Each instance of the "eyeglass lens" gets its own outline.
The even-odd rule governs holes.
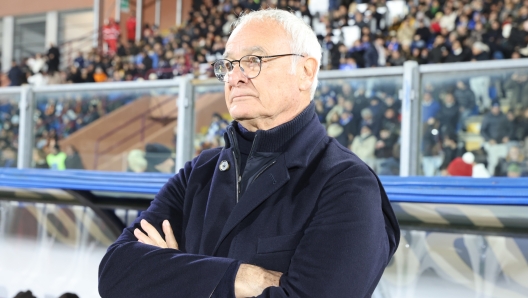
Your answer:
[[[259,57],[251,55],[242,57],[239,61],[234,61],[232,62],[226,59],[219,60],[215,62],[214,67],[214,71],[215,75],[219,80],[223,81],[227,80],[227,76],[229,72],[233,71],[234,67],[233,64],[238,62],[241,70],[247,78],[251,79],[256,77],[260,73],[261,65],[261,61]]]

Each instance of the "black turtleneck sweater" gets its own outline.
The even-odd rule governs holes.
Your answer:
[[[256,132],[251,132],[246,129],[238,122],[233,123],[232,128],[235,132],[240,160],[239,168],[241,177],[239,196],[241,197],[252,182],[267,165],[270,165],[276,157],[282,153],[292,137],[296,135],[315,115],[315,108],[314,103],[310,103],[300,114],[290,121],[268,130],[259,130]]]
[[[240,169],[241,173],[243,173],[252,147],[256,132],[252,132],[245,129],[240,123],[236,123],[238,124],[234,126],[236,134],[240,155],[241,162],[240,165]]]

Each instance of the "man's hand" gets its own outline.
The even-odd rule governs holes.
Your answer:
[[[238,270],[235,281],[235,295],[237,298],[242,297],[252,297],[260,295],[266,288],[271,287],[278,287],[280,278],[282,275],[282,273],[265,269],[257,266],[246,264],[241,264]]]
[[[134,234],[138,241],[142,243],[164,248],[179,249],[178,244],[176,240],[172,229],[168,220],[164,220],[162,224],[162,228],[165,235],[166,239],[163,239],[154,226],[153,226],[144,219],[140,223],[142,228],[147,234],[146,236],[141,230],[137,229],[134,230]]]
[[[280,278],[283,273],[264,269],[257,266],[246,264],[241,264],[238,270],[235,281],[235,294],[237,298],[242,297],[250,297],[257,296],[263,292],[266,288],[274,286],[278,288]],[[178,244],[174,236],[172,229],[168,220],[164,220],[162,224],[162,228],[165,235],[165,239],[163,239],[154,226],[153,226],[145,220],[141,220],[140,224],[142,229],[148,234],[143,233],[140,229],[135,229],[134,234],[139,242],[163,248],[178,249]]]

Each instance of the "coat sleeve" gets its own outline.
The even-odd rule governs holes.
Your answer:
[[[267,288],[259,297],[370,297],[397,246],[399,231],[397,224],[391,228],[382,210],[382,205],[387,206],[388,202],[382,202],[384,194],[375,176],[363,163],[349,168],[332,179],[322,193],[313,216],[291,260],[289,269],[281,277],[280,286]]]
[[[491,137],[488,130],[489,130],[490,123],[489,119],[485,116],[481,124],[481,128],[480,132],[481,136],[486,140],[484,141],[488,141],[492,138]]]
[[[109,297],[115,298],[124,297],[210,297],[218,285],[226,284],[222,280],[229,280],[233,276],[224,276],[228,268],[233,268],[238,261],[232,259],[192,254],[179,250],[158,248],[150,245],[139,243],[133,234],[133,230],[140,227],[139,222],[143,218],[157,228],[160,234],[164,237],[161,227],[163,220],[168,219],[174,231],[176,239],[180,242],[182,231],[182,218],[183,200],[186,187],[186,181],[192,167],[188,162],[185,167],[165,184],[148,209],[139,216],[131,227],[126,228],[116,242],[109,247],[99,266],[99,292],[102,298]]]

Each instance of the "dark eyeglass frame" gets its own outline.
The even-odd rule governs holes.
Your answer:
[[[297,54],[291,53],[289,54],[283,54],[266,56],[252,55],[254,54],[248,55],[246,55],[237,60],[221,59],[215,60],[211,65],[213,68],[213,73],[215,68],[215,64],[221,61],[227,61],[229,62],[231,66],[231,70],[226,73],[226,74],[234,70],[234,66],[233,63],[238,63],[240,68],[240,61],[247,57],[255,57],[259,58],[259,69],[258,73],[254,76],[250,77],[244,72],[243,68],[241,69],[243,74],[249,79],[252,79],[256,77],[260,74],[262,67],[262,62],[266,62],[261,59],[272,58],[278,58],[288,56],[299,56],[304,58],[305,56],[301,54]],[[224,77],[221,78],[220,76],[215,73],[215,75],[219,81],[224,82],[226,82],[225,81]]]

